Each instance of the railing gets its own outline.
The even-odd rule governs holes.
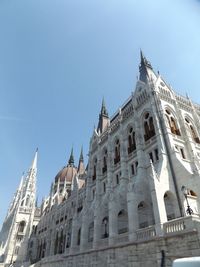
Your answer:
[[[151,226],[141,229],[137,230],[136,233],[137,241],[143,241],[148,240],[156,236],[155,226]]]
[[[165,235],[175,234],[175,233],[191,231],[191,230],[195,230],[196,228],[195,222],[198,221],[200,222],[200,218],[197,216],[189,216],[187,217],[179,218],[168,222],[163,224],[163,231]]]

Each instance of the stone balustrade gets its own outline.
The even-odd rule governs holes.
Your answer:
[[[189,216],[172,220],[172,221],[167,222],[163,224],[163,231],[164,235],[170,235],[175,234],[181,232],[186,232],[196,230],[196,223],[197,221],[200,222],[200,220],[199,216],[193,215],[194,216]]]
[[[137,241],[143,241],[151,239],[155,237],[156,235],[155,226],[151,226],[141,229],[137,230],[136,233]]]

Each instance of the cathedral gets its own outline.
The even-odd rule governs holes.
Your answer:
[[[68,162],[64,168],[55,176],[50,187],[49,196],[44,199],[40,207],[36,205],[37,150],[29,170],[22,178],[3,224],[0,234],[0,267],[29,267],[124,267],[172,266],[173,259],[200,255],[200,105],[193,103],[190,98],[179,95],[172,89],[159,73],[155,72],[151,64],[141,52],[140,58],[139,75],[135,88],[131,95],[119,109],[110,117],[103,99],[99,116],[98,127],[94,130],[90,140],[88,163],[84,164],[83,152],[81,148],[79,161],[76,167],[72,148]]]

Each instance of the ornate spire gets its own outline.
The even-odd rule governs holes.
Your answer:
[[[72,146],[70,157],[68,163],[70,165],[74,165],[74,157],[73,152],[73,148]]]
[[[37,169],[37,163],[38,153],[38,149],[37,147],[34,158],[32,162],[30,170],[31,169]]]
[[[153,69],[150,62],[147,60],[143,54],[142,50],[140,50],[140,68],[139,66],[140,75],[139,80],[144,82],[147,83],[150,77],[149,76],[148,70],[151,69],[149,70],[153,70]]]

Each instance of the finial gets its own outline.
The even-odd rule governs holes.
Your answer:
[[[74,163],[74,158],[73,151],[73,147],[72,147],[70,156],[69,161],[68,160],[69,165],[73,165]]]

